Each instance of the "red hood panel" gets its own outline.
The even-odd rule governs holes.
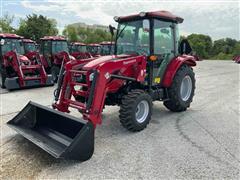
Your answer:
[[[114,59],[119,59],[124,58],[133,57],[133,55],[111,55],[107,56],[102,56],[85,64],[83,67],[83,70],[88,70],[93,69],[102,63],[113,60]]]
[[[26,56],[22,55],[19,55],[20,62],[21,61],[28,61],[29,60]]]

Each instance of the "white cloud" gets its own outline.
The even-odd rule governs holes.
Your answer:
[[[182,32],[201,33],[208,34],[216,38],[227,36],[234,38],[239,38],[239,15],[240,13],[238,1],[207,1],[203,0],[199,1],[192,1],[188,0],[182,1],[150,1],[142,1],[138,0],[132,1],[126,1],[122,0],[116,1],[84,1],[76,0],[66,1],[46,0],[41,3],[32,1],[22,1],[21,4],[26,8],[30,9],[34,12],[43,13],[51,13],[63,27],[65,24],[72,23],[72,19],[82,21],[91,24],[95,23],[107,25],[113,23],[113,16],[127,15],[143,11],[166,10],[170,11],[182,17],[186,20],[182,25]],[[65,19],[64,19],[57,15],[64,15]]]

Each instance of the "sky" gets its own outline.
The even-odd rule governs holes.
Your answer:
[[[187,35],[194,33],[210,35],[214,40],[228,37],[240,40],[240,0],[164,0],[118,0],[117,1],[111,0],[91,0],[93,1],[85,0],[41,0],[0,0],[0,10],[1,16],[7,13],[15,16],[14,27],[17,27],[21,18],[27,18],[25,16],[33,13],[37,14],[41,14],[50,18],[56,19],[58,24],[57,25],[61,33],[65,26],[72,23],[81,22],[88,24],[116,25],[113,19],[114,16],[120,16],[150,11],[165,10],[169,11],[185,19],[184,22],[179,27],[181,35]]]

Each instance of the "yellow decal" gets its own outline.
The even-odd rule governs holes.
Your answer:
[[[161,80],[160,77],[156,77],[154,80],[155,83],[160,83]]]

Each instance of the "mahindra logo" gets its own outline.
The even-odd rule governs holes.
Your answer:
[[[124,61],[123,63],[124,65],[127,64],[131,63],[136,62],[136,59],[128,61]]]

